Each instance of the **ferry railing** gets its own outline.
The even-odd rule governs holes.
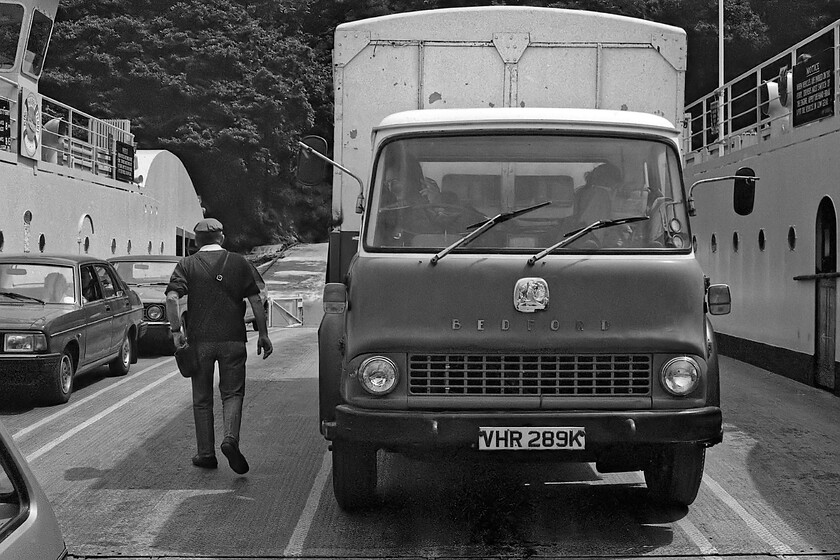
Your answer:
[[[804,64],[803,55],[811,57],[829,52],[832,63],[833,82],[830,97],[837,110],[838,75],[840,77],[840,58],[838,46],[840,42],[840,19],[768,60],[726,83],[718,90],[697,100],[686,107],[683,124],[683,148],[686,164],[729,153],[776,138],[791,131],[794,124],[794,83],[792,79],[792,72],[797,63]],[[786,103],[782,103],[779,94],[784,89],[787,93]],[[822,118],[807,120],[806,124]]]
[[[100,119],[43,95],[42,100],[42,160],[118,180],[116,163],[118,142],[134,145],[134,135],[128,131],[128,121],[108,121]]]

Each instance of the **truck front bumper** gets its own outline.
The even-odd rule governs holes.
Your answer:
[[[642,447],[671,443],[697,443],[710,446],[722,441],[722,416],[720,408],[712,407],[678,410],[606,411],[393,411],[361,409],[347,405],[338,405],[336,409],[336,421],[322,425],[323,435],[328,439],[371,445],[379,448],[432,450],[457,448],[478,449],[479,427],[581,427],[585,430],[587,451],[597,452],[617,447]]]

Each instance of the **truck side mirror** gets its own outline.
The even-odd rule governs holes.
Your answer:
[[[325,182],[327,174],[328,162],[312,154],[309,150],[303,148],[298,152],[297,167],[297,180],[302,184],[309,187],[321,185]],[[307,136],[301,139],[301,143],[307,146],[319,154],[326,156],[328,146],[327,142],[324,138],[317,136]]]
[[[734,209],[737,214],[743,216],[751,214],[754,206],[755,192],[755,173],[753,169],[748,167],[743,167],[737,170],[734,185]]]
[[[729,285],[724,284],[715,284],[710,286],[707,293],[708,303],[708,310],[711,315],[722,315],[729,314],[731,310],[731,297]]]

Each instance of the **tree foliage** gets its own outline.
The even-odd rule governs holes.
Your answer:
[[[313,131],[331,139],[332,115],[331,53],[333,32],[338,23],[398,12],[495,4],[524,5],[591,10],[642,18],[685,28],[688,40],[687,101],[710,92],[717,85],[718,65],[717,0],[177,0],[64,0],[60,5],[41,90],[48,95],[99,117],[130,119],[140,149],[169,149],[182,159],[209,214],[226,222],[230,246],[239,249],[291,239],[313,241],[325,239],[330,215],[330,186],[307,188],[295,183],[294,168],[297,138]],[[726,80],[732,78],[840,17],[840,5],[830,0],[725,0]]]

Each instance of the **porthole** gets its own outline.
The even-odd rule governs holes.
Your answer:
[[[32,212],[27,210],[24,214],[24,224],[28,225],[31,224],[32,218]]]
[[[732,242],[733,252],[738,252],[739,248],[739,236],[738,231],[734,232],[732,238]]]
[[[44,234],[40,234],[39,239],[38,245],[39,249],[39,252],[43,253],[45,248],[45,243],[46,243]]]
[[[697,252],[698,250],[698,244],[697,237],[693,235],[692,238],[692,245],[694,252]]]
[[[85,254],[89,253],[90,241],[89,237],[85,237],[84,243],[83,246]]]
[[[711,249],[712,253],[716,253],[717,251],[717,243],[716,234],[713,233],[711,237]]]
[[[160,253],[161,255],[164,254],[164,248],[165,250],[164,242],[161,242],[160,247]]]
[[[131,254],[132,246],[131,240],[128,240],[127,244],[127,248],[126,250],[127,254]]]
[[[765,233],[763,229],[760,229],[758,237],[758,242],[759,250],[763,252],[765,250],[766,240]]]
[[[149,241],[147,249],[147,253],[150,255],[152,254],[153,246],[153,245],[151,241]]]
[[[3,249],[4,243],[4,236],[2,231],[0,231],[0,251],[4,250]]]
[[[790,226],[788,232],[787,236],[789,249],[792,251],[795,250],[797,238],[796,231],[794,226]]]
[[[115,238],[112,238],[111,247],[111,252],[112,254],[116,254],[117,244],[117,242]]]

